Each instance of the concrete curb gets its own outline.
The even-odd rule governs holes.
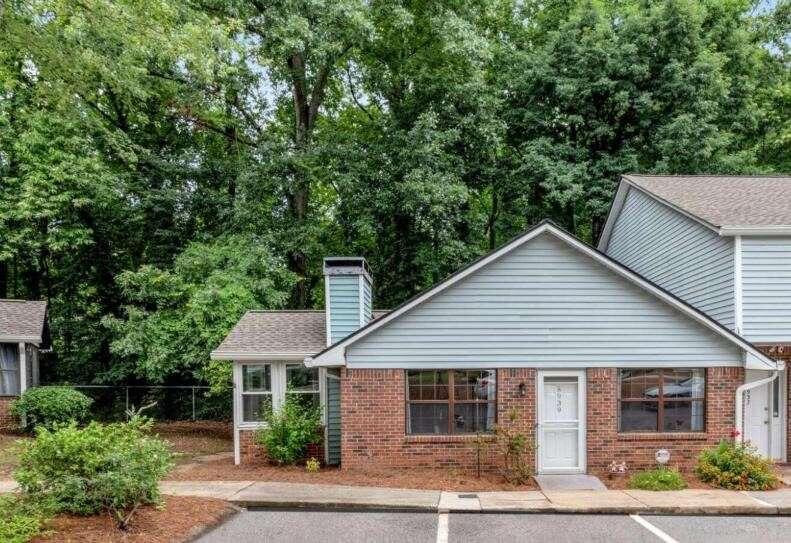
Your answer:
[[[248,500],[230,502],[235,505],[248,509],[286,509],[376,512],[409,512],[482,514],[540,514],[629,515],[635,514],[646,515],[691,516],[791,516],[791,509],[787,508],[767,507],[752,508],[696,507],[687,508],[679,507],[626,507],[622,508],[614,507],[537,507],[471,510],[464,508],[448,508],[413,506],[399,506],[375,504],[362,504],[350,502],[336,502],[332,503],[273,501],[259,502]]]
[[[402,489],[316,484],[241,481],[235,482],[184,481],[162,483],[162,490],[164,494],[203,496],[223,499],[239,507],[251,509],[284,509],[354,511],[383,511],[453,513],[573,514],[615,514],[720,516],[725,515],[761,516],[791,516],[791,489],[763,492],[744,492],[708,489],[693,489],[665,492],[607,490],[466,492],[429,491]]]

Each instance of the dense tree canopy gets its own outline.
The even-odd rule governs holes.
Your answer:
[[[791,171],[791,85],[788,53],[791,4],[727,0],[402,0],[0,0],[0,296],[49,299],[55,363],[50,380],[78,382],[222,382],[227,374],[208,362],[208,353],[247,308],[322,307],[321,258],[334,253],[366,256],[374,270],[377,307],[390,307],[546,216],[590,242],[598,235],[620,173],[632,171],[676,173],[754,173]]]

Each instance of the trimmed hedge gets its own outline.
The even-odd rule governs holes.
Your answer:
[[[11,413],[25,423],[25,429],[32,430],[39,426],[46,428],[50,430],[61,424],[75,423],[80,424],[88,420],[93,400],[82,393],[69,387],[37,387],[26,390],[22,396],[11,403]]]

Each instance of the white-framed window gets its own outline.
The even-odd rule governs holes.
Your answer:
[[[241,367],[242,378],[241,397],[242,407],[241,411],[243,423],[261,423],[273,408],[272,364],[246,364]]]
[[[0,346],[0,396],[18,396],[20,393],[20,374],[19,347],[17,344],[3,343]]]
[[[289,397],[296,399],[301,403],[318,406],[323,406],[323,388],[320,376],[324,374],[317,368],[306,368],[302,363],[280,361],[238,362],[234,370],[236,415],[237,425],[241,427],[258,427],[262,426],[268,413],[279,410]]]
[[[286,383],[285,396],[284,400],[286,401],[290,398],[297,401],[301,404],[316,407],[320,407],[320,387],[319,372],[318,368],[308,368],[299,363],[285,365]]]

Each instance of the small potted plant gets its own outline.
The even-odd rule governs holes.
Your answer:
[[[625,461],[620,462],[613,460],[609,465],[608,472],[609,470],[609,478],[612,479],[621,478],[625,477],[628,471],[628,468]]]

